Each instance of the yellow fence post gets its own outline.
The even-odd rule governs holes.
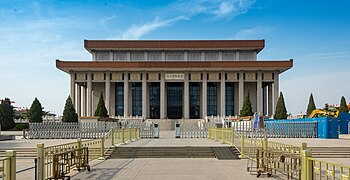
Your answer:
[[[126,143],[125,138],[125,130],[126,129],[122,128],[122,143],[126,144],[124,143]]]
[[[5,158],[6,157],[10,159],[6,161],[6,180],[16,180],[16,151],[12,150],[7,150],[5,154]]]
[[[78,157],[79,168],[81,168],[82,164],[82,143],[81,138],[78,138],[77,141],[78,147],[77,145],[78,149],[78,153],[77,151]]]
[[[131,130],[131,128],[129,128],[129,135],[130,141],[132,141]]]
[[[241,152],[239,153],[241,153],[239,157],[241,158],[245,158],[244,151],[244,147],[245,149],[244,144],[244,135],[239,136],[241,137],[241,143],[240,141],[241,145]]]
[[[115,130],[113,127],[111,130],[112,135],[111,133],[111,137],[112,147],[116,146],[115,145],[115,139],[114,141],[115,137]]]
[[[301,179],[304,180],[312,180],[312,175],[313,177],[312,170],[313,166],[310,162],[309,158],[313,156],[312,155],[311,151],[306,149],[307,150],[302,150],[300,155],[301,155],[302,160],[301,163]]]
[[[209,127],[208,130],[208,134],[207,138],[210,139],[210,133],[211,129]]]
[[[45,178],[44,172],[45,174],[44,167],[45,158],[44,153],[44,145],[43,143],[39,143],[38,145],[37,143],[37,179],[40,180],[44,180]]]
[[[263,150],[266,151],[268,150],[268,142],[267,137],[264,137],[263,142]]]
[[[307,148],[307,143],[303,142],[300,150],[306,150]]]
[[[137,138],[139,141],[140,137],[140,128],[137,128]]]
[[[217,129],[219,128],[215,128],[215,135],[214,140],[217,141]]]
[[[231,144],[233,147],[234,143],[234,137],[235,139],[234,129],[232,128],[231,139],[231,143],[233,144]]]
[[[224,128],[222,128],[221,131],[222,131],[221,134],[222,138],[222,142],[220,143],[224,144],[225,142],[225,135]]]
[[[104,145],[105,139],[106,138],[102,137],[101,141],[101,145],[100,158],[99,156],[98,160],[105,160],[105,156]]]

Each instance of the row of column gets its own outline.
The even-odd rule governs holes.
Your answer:
[[[87,81],[86,86],[81,86],[77,84],[77,88],[76,89],[75,74],[71,72],[70,89],[70,96],[79,116],[93,116],[92,87],[92,73],[87,73]],[[273,111],[275,108],[279,95],[279,77],[278,73],[275,73],[273,85],[270,82],[267,86],[263,86],[261,72],[259,72],[257,79],[257,113],[272,115]],[[165,74],[161,72],[160,89],[160,118],[162,119],[166,118],[165,109],[166,100],[165,93],[166,90],[165,85]],[[186,71],[184,82],[184,99],[188,101],[184,101],[184,117],[185,119],[189,118],[189,73]],[[147,94],[147,77],[146,73],[142,73],[142,113],[144,117],[146,117],[147,111],[147,103],[148,99]],[[111,102],[110,101],[111,97],[110,73],[106,71],[105,88],[105,104],[109,113],[112,114]],[[207,117],[207,76],[203,76],[202,83],[202,117]],[[218,112],[221,116],[225,116],[225,101],[226,103],[225,94],[225,79],[221,78],[220,85],[220,112]],[[124,78],[124,115],[129,115],[129,82],[128,78]],[[239,110],[242,108],[244,100],[244,84],[243,73],[240,73],[239,78],[238,99]],[[128,77],[128,72],[124,72],[124,77]],[[221,77],[225,77],[224,72],[221,72]]]

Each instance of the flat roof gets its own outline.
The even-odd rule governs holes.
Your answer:
[[[265,40],[84,40],[84,47],[90,52],[94,50],[148,50],[146,49],[155,50],[255,50],[260,51],[264,48],[265,44]]]
[[[114,71],[154,71],[177,70],[202,71],[209,70],[207,71],[236,70],[277,70],[283,72],[289,69],[293,66],[293,59],[288,60],[276,61],[185,61],[176,61],[178,62],[170,61],[169,62],[163,61],[128,62],[108,61],[66,61],[56,60],[56,67],[61,70],[68,73],[70,71],[107,71],[105,70]]]

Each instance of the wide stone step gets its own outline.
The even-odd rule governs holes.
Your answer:
[[[192,147],[117,147],[109,158],[167,158],[208,158],[229,159],[238,159],[238,152],[235,148],[231,147]]]

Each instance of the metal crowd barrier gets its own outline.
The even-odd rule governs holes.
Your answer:
[[[203,122],[197,121],[199,122],[191,122],[193,123],[185,122],[180,123],[180,138],[207,138],[208,136],[208,131],[209,127],[212,127],[216,124],[214,123]]]
[[[29,129],[24,134],[25,138],[32,139],[75,139],[79,138],[84,139],[89,139],[100,138],[104,136],[109,130],[113,128],[118,129],[124,125],[122,123],[114,122],[105,122],[101,121],[99,122],[75,122],[77,123],[70,122],[66,123],[60,122],[34,123],[29,123]]]
[[[285,122],[265,122],[266,129],[266,133],[267,137],[272,138],[317,138],[318,134],[317,133],[317,122],[287,122],[283,121]]]
[[[144,122],[140,124],[140,137],[143,138],[154,138],[155,134],[154,130],[155,126],[154,128],[154,123],[152,122]]]

